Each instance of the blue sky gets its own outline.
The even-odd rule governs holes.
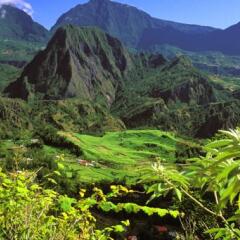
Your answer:
[[[225,28],[238,22],[240,22],[240,0],[115,0],[115,1],[132,5],[141,9],[158,18],[193,24],[206,25],[222,28]],[[0,1],[6,1],[27,2],[31,4],[34,12],[33,17],[34,19],[48,28],[52,26],[60,15],[68,10],[78,4],[87,2],[87,0],[0,0]]]

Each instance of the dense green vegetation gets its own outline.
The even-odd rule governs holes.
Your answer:
[[[39,151],[53,160],[57,156],[64,155],[65,163],[69,170],[74,172],[74,176],[73,180],[79,184],[106,183],[123,183],[129,185],[137,184],[139,180],[144,178],[151,168],[151,164],[155,162],[160,158],[172,163],[184,161],[185,156],[193,155],[197,153],[199,148],[197,143],[193,143],[189,140],[179,137],[172,133],[155,130],[130,130],[121,132],[107,133],[102,136],[94,136],[79,134],[68,132],[53,132],[50,136],[50,132],[43,132],[43,143],[39,145],[37,144],[33,151]],[[35,144],[31,144],[32,140],[31,135],[26,135],[25,139],[17,139],[14,141],[7,139],[1,141],[1,147],[2,155],[6,156],[11,153],[12,149],[23,145],[27,148],[26,156],[30,157],[33,155],[31,148]],[[32,163],[41,166],[40,163]]]
[[[187,160],[187,156],[182,164],[174,162],[172,152],[176,147],[176,141],[195,147],[197,146],[168,133],[159,131],[130,131],[115,133],[108,133],[102,137],[97,137],[61,132],[60,135],[81,148],[82,154],[100,163],[102,171],[109,173],[109,169],[103,167],[104,161],[109,164],[129,165],[144,153],[145,157],[149,155],[154,142],[156,148],[155,152],[158,156],[152,163],[151,169],[151,161],[143,163],[148,170],[142,179],[138,183],[145,187],[141,191],[133,185],[130,190],[123,186],[117,186],[111,181],[103,185],[105,191],[95,187],[92,192],[88,186],[87,192],[83,185],[69,193],[69,181],[73,178],[75,170],[67,157],[74,155],[62,147],[62,149],[44,146],[34,141],[25,140],[5,141],[1,143],[1,151],[3,159],[8,159],[8,165],[3,164],[0,174],[0,219],[1,223],[0,234],[2,238],[19,239],[106,239],[125,239],[134,229],[130,227],[136,220],[140,212],[146,216],[145,221],[152,218],[165,219],[168,230],[162,233],[153,232],[148,228],[146,229],[149,239],[164,239],[170,236],[170,231],[175,233],[175,239],[184,239],[188,240],[197,238],[227,240],[239,239],[239,206],[238,202],[239,194],[239,130],[228,132],[224,131],[213,141],[204,146],[200,157],[196,156]],[[122,219],[118,214],[124,212],[124,219],[132,219],[111,227],[107,218],[110,212],[115,212],[117,218]],[[98,175],[97,171],[89,172],[83,169],[95,168],[89,165],[78,169],[80,176],[86,181],[85,174]],[[46,158],[43,153],[59,155],[48,162],[49,166],[46,168]],[[131,178],[132,169],[129,167],[125,169],[126,178]],[[178,223],[178,231],[172,227],[166,221]],[[102,213],[101,224],[95,216],[97,208],[98,215]],[[118,154],[118,150],[125,155],[126,163]],[[141,232],[137,232],[138,239],[145,239]],[[31,149],[36,154],[29,158]],[[141,146],[141,150],[137,151],[132,149]],[[125,146],[119,146],[122,139]],[[62,154],[65,150],[66,159]],[[64,194],[73,194],[71,197]],[[12,154],[8,155],[9,150]],[[136,218],[132,218],[134,214]]]
[[[175,131],[188,136],[207,137],[212,136],[218,129],[235,127],[240,119],[240,105],[237,95],[233,94],[232,90],[213,80],[193,67],[190,60],[186,57],[182,56],[168,62],[161,54],[132,54],[116,39],[95,28],[80,28],[72,26],[65,26],[57,31],[45,50],[41,51],[24,69],[20,77],[4,90],[5,96],[27,100],[28,114],[24,118],[29,118],[33,126],[37,125],[35,121],[43,121],[57,128],[77,132],[121,129],[125,127],[130,128],[154,128]]]
[[[190,58],[194,66],[202,70],[215,75],[220,76],[220,78],[223,78],[227,76],[232,78],[237,77],[239,76],[240,72],[240,57],[238,56],[234,56],[224,55],[223,53],[219,52],[196,52],[186,51],[176,47],[164,44],[165,45],[158,46],[154,46],[150,49],[149,50],[153,52],[155,52],[163,54],[166,58],[171,59],[176,58],[174,57],[183,55],[186,56]],[[226,82],[228,82],[227,80],[226,78]]]
[[[38,43],[16,40],[6,40],[0,39],[0,61],[2,62],[9,63],[7,62],[14,64],[18,66],[17,64],[22,62],[25,63],[30,61],[38,51],[45,47],[43,43]],[[24,65],[20,65],[21,68]]]
[[[210,234],[211,238],[228,240],[240,238],[239,219],[239,150],[240,134],[239,130],[232,131],[222,131],[222,138],[207,144],[204,148],[206,152],[206,156],[191,159],[186,163],[190,163],[180,171],[174,167],[172,168],[166,167],[161,163],[155,165],[154,168],[158,175],[160,182],[152,186],[149,191],[154,193],[153,198],[158,197],[169,191],[174,191],[180,202],[182,202],[183,198],[188,199],[210,216],[212,215],[216,221],[216,226],[211,225],[210,221],[206,222],[205,229],[207,234]],[[194,215],[185,216],[190,219],[191,225],[198,219],[194,219]],[[188,237],[193,240],[193,231],[192,231]],[[195,195],[198,190],[199,196]],[[201,220],[198,220],[198,225]]]
[[[19,240],[192,240],[200,239],[240,240],[240,158],[240,130],[221,131],[216,135],[219,129],[227,129],[239,126],[240,116],[240,94],[238,77],[239,57],[227,57],[218,53],[194,53],[167,46],[152,48],[155,52],[163,52],[169,59],[159,54],[130,52],[115,38],[96,28],[67,26],[58,29],[46,48],[42,50],[48,35],[47,31],[20,10],[6,6],[0,10],[6,10],[5,14],[13,14],[8,21],[3,17],[0,22],[0,64],[0,239]],[[68,14],[81,18],[81,9],[89,13],[82,24],[98,20],[101,28],[109,17],[111,25],[104,25],[105,30],[121,38],[132,47],[136,47],[145,27],[152,28],[166,26],[162,29],[167,35],[169,26],[182,34],[199,32],[210,32],[215,29],[174,23],[154,19],[139,10],[105,0],[92,0],[73,9]],[[215,72],[211,76],[196,69],[194,65],[206,71]],[[99,16],[95,19],[90,10],[99,9]],[[122,24],[122,14],[127,14],[126,23]],[[57,25],[65,24],[65,18],[59,20]]]
[[[0,221],[1,225],[0,230],[0,235],[1,239],[21,240],[26,239],[48,239],[59,240],[70,239],[74,240],[78,239],[85,240],[110,239],[111,232],[119,233],[124,232],[125,227],[129,225],[128,221],[122,222],[123,224],[97,230],[95,223],[95,219],[90,210],[93,206],[104,208],[108,200],[98,199],[106,196],[98,194],[100,190],[95,189],[95,194],[90,198],[84,198],[85,189],[81,190],[80,195],[81,199],[77,200],[58,193],[51,189],[45,189],[37,183],[35,177],[37,172],[11,172],[11,174],[7,174],[0,170],[0,197],[1,201],[0,208]],[[60,174],[57,170],[54,174]],[[55,181],[51,179],[53,183]]]
[[[2,91],[13,81],[19,76],[20,72],[21,71],[17,68],[13,66],[5,64],[0,64],[0,92],[4,92]]]
[[[187,152],[187,150],[191,151],[194,147],[197,148],[197,143],[195,145],[188,141],[178,137],[173,134],[156,130],[140,130],[132,131],[128,131],[111,133],[107,133],[101,137],[97,137],[63,132],[59,133],[81,149],[82,153],[82,159],[88,161],[89,161],[90,167],[83,166],[78,162],[76,158],[71,161],[74,170],[78,171],[79,175],[79,182],[90,182],[94,183],[99,182],[125,182],[125,184],[136,184],[150,169],[151,163],[155,162],[159,157],[164,158],[169,162],[174,162],[178,160],[177,154],[180,147]]]

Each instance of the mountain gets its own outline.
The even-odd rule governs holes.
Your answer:
[[[57,31],[45,50],[40,52],[31,63],[27,65],[19,79],[8,88],[12,96],[27,99],[37,95],[39,99],[52,99],[79,98],[85,100],[95,100],[96,98],[103,99],[103,101],[111,103],[115,97],[115,92],[123,77],[131,66],[131,62],[130,55],[118,40],[103,32],[97,29],[82,28],[82,29],[71,26],[65,26]]]
[[[226,54],[231,55],[239,55],[240,53],[239,38],[240,40],[240,23],[238,23],[224,30],[219,30],[215,31],[210,34],[208,34],[203,38],[207,47],[206,46],[206,50],[208,48],[214,51],[220,51]]]
[[[149,49],[149,52],[156,53],[160,53],[169,60],[173,59],[179,56],[187,56],[192,62],[195,67],[199,69],[223,80],[224,79],[230,79],[234,80],[230,85],[234,86],[238,85],[240,88],[240,83],[238,79],[240,74],[240,56],[234,56],[226,55],[220,52],[213,52],[209,51],[203,52],[198,52],[188,51],[169,45],[164,44],[162,45],[153,46],[153,47]],[[228,84],[228,80],[224,82]]]
[[[192,51],[212,51],[221,52],[228,55],[240,55],[240,47],[238,43],[238,39],[240,38],[240,23],[223,30],[215,30],[210,32],[194,34],[194,35],[177,30],[171,27],[157,28],[148,28],[144,31],[138,44],[137,48],[145,50],[148,50],[154,47],[160,46],[164,44],[167,44],[178,47],[185,50]]]
[[[17,80],[16,79],[20,74],[20,70],[17,68],[13,66],[6,64],[1,64],[0,62],[0,93],[13,81]]]
[[[0,95],[2,91],[11,81],[16,80],[16,77],[20,75],[23,67],[29,62],[33,59],[34,55],[43,48],[44,48],[45,44],[46,43],[40,42],[33,42],[17,40],[8,40],[0,39]]]
[[[39,24],[33,21],[33,19],[27,14],[23,11],[19,9],[9,5],[2,5],[0,9],[0,39],[9,40],[9,39],[14,40],[21,40],[35,42],[46,42],[48,38],[49,34],[48,30]]]
[[[99,119],[93,112],[101,113],[107,126],[125,126],[129,128],[137,128],[141,127],[158,128],[176,131],[191,136],[205,137],[214,134],[218,129],[236,126],[240,119],[240,104],[237,95],[228,90],[194,68],[188,58],[182,56],[168,62],[161,54],[134,54],[127,51],[120,41],[96,28],[84,27],[80,28],[69,25],[58,29],[45,50],[41,51],[24,69],[22,75],[5,89],[6,96],[13,98],[21,98],[30,103],[34,102],[41,106],[37,111],[35,106],[31,114],[44,112],[44,120],[61,128],[73,126],[74,112],[81,115],[81,121],[86,123],[84,128],[96,129],[101,126]],[[60,108],[62,105],[71,106],[72,111]],[[98,119],[98,122],[92,123],[92,119]]]
[[[16,80],[16,77],[20,75],[22,69],[34,56],[38,51],[44,47],[49,37],[49,31],[39,24],[33,21],[31,17],[23,11],[17,8],[10,5],[0,5],[0,94],[6,86],[14,80]]]
[[[187,135],[202,137],[208,137],[215,133],[218,129],[231,127],[237,125],[240,119],[240,102],[236,99],[232,97],[232,92],[226,90],[223,86],[212,81],[207,75],[203,74],[193,67],[190,60],[182,56],[153,68],[145,68],[139,69],[126,80],[123,91],[119,93],[113,106],[112,111],[114,114],[120,117],[128,128],[137,128],[156,127],[168,130],[177,131]]]
[[[142,11],[128,5],[118,3],[108,0],[91,0],[87,3],[78,5],[61,16],[51,30],[54,31],[59,27],[67,24],[71,24],[81,26],[96,26],[116,37],[129,47],[141,50],[150,50],[165,44],[171,45],[188,51],[218,51],[228,55],[240,55],[240,47],[238,43],[238,40],[240,36],[240,23],[239,23],[224,30],[201,26],[172,22],[154,18]]]
[[[81,26],[96,26],[107,32],[113,36],[118,38],[129,47],[137,47],[139,44],[139,42],[146,29],[155,29],[153,28],[161,29],[170,28],[183,33],[195,34],[211,32],[215,28],[184,24],[161,20],[152,17],[146,13],[137,9],[137,8],[107,0],[91,0],[85,4],[80,4],[61,16],[53,27],[52,31],[56,30],[59,27],[67,24],[71,24]]]

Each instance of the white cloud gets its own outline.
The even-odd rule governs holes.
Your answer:
[[[31,4],[24,0],[0,0],[0,9],[2,5],[11,5],[16,7],[22,10],[31,16],[33,15],[33,9],[31,5]],[[3,18],[5,17],[6,13],[4,13]],[[2,16],[2,11],[1,13],[1,18]]]

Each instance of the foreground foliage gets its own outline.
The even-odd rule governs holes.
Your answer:
[[[67,239],[110,239],[109,234],[115,228],[111,228],[101,231],[95,230],[95,219],[90,212],[89,209],[92,203],[87,201],[81,200],[78,201],[75,199],[60,195],[55,191],[48,189],[44,189],[39,185],[34,182],[34,174],[27,172],[18,173],[7,175],[2,172],[0,174],[1,181],[0,190],[0,222],[1,226],[0,231],[0,238],[3,239],[15,240],[28,239],[50,239],[54,240]]]
[[[16,153],[11,170],[5,171],[1,169],[0,174],[0,239],[18,240],[25,239],[50,239],[54,240],[69,239],[93,240],[98,239],[123,239],[130,223],[129,221],[122,221],[119,225],[103,227],[102,222],[100,228],[94,215],[95,211],[108,214],[121,214],[125,216],[141,214],[147,217],[153,216],[160,219],[165,217],[178,220],[185,237],[180,239],[190,240],[200,236],[205,239],[240,240],[240,228],[239,224],[240,214],[240,130],[232,131],[222,131],[215,141],[210,142],[203,147],[204,152],[198,158],[192,158],[181,164],[170,162],[166,160],[153,164],[153,172],[146,178],[141,180],[141,184],[146,187],[146,193],[130,190],[124,186],[112,185],[108,193],[104,190],[96,187],[87,190],[80,188],[74,197],[69,197],[59,186],[65,184],[71,174],[71,169],[67,165],[63,156],[59,156],[53,164],[52,169],[46,175],[42,175],[42,169],[18,171],[20,166],[27,168],[27,165],[21,165],[21,161],[25,161],[24,156]],[[140,204],[131,200],[127,200],[129,195],[138,195],[138,198],[149,196],[153,195],[145,205]],[[165,199],[172,199],[165,202],[168,204],[161,208],[158,203]],[[155,204],[151,205],[153,200]]]
[[[98,209],[104,212],[117,212],[136,213],[141,212],[149,216],[155,214],[161,217],[168,215],[174,218],[179,216],[178,210],[172,210],[143,206],[133,203],[113,203],[114,198],[126,195],[133,192],[122,186],[111,186],[111,192],[105,195],[102,190],[95,187],[93,193],[90,197],[85,197],[86,189],[81,189],[77,198],[72,198],[54,191],[54,187],[50,189],[42,187],[50,182],[53,186],[57,185],[56,179],[65,178],[64,171],[64,165],[60,162],[63,160],[59,156],[58,168],[53,173],[46,176],[46,182],[39,184],[36,179],[37,172],[21,171],[14,171],[7,174],[0,169],[0,239],[18,240],[31,239],[41,239],[62,240],[67,239],[95,240],[100,239],[104,240],[113,239],[112,234],[120,234],[124,232],[129,225],[129,220],[121,221],[119,225],[112,226],[100,229],[96,228],[96,220],[92,213],[92,209]],[[18,161],[15,166],[19,166]]]
[[[240,228],[239,224],[240,214],[240,157],[240,130],[232,131],[220,131],[224,136],[224,138],[210,143],[205,146],[206,156],[192,159],[190,159],[187,165],[180,171],[175,167],[164,166],[163,162],[153,165],[154,169],[159,175],[155,178],[160,178],[161,181],[151,186],[148,191],[149,193],[153,193],[151,200],[157,197],[168,194],[170,191],[174,193],[181,203],[184,199],[188,199],[197,207],[210,216],[213,216],[217,221],[217,225],[209,229],[206,224],[206,233],[210,234],[215,239],[222,239],[227,240],[240,239]],[[196,191],[198,194],[196,197]]]

